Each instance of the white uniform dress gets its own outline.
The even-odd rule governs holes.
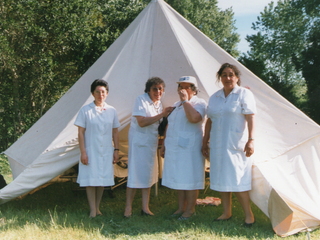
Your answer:
[[[246,158],[244,150],[245,145],[248,140],[248,134],[246,126],[245,114],[256,114],[256,106],[254,97],[251,91],[242,87],[236,86],[226,98],[222,88],[210,97],[206,115],[211,119],[212,123],[210,135],[210,188],[217,191],[224,192],[241,192],[251,190],[251,179],[252,163],[251,158]]]
[[[150,117],[157,115],[163,111],[161,101],[157,107],[150,98],[147,92],[136,98],[134,105],[129,133],[129,143],[128,166],[128,178],[127,187],[134,188],[148,188],[158,181],[157,146],[158,148],[158,130],[159,122],[144,127],[140,127],[135,116]]]
[[[82,107],[79,112],[74,124],[81,127],[85,128],[85,146],[89,164],[85,165],[79,162],[79,172],[77,182],[81,187],[92,186],[109,186],[114,185],[113,162],[113,156],[114,150],[112,138],[112,134],[113,128],[118,128],[120,125],[115,108],[105,103],[102,112],[93,102]]]
[[[203,120],[198,123],[190,123],[187,118],[184,109],[180,101],[173,105],[177,107],[172,112],[168,118],[168,128],[166,132],[165,145],[165,157],[162,181],[162,185],[177,190],[195,190],[204,188],[204,159],[201,152],[203,132],[202,124],[205,116],[206,106],[206,102],[194,95],[189,102],[200,114]]]

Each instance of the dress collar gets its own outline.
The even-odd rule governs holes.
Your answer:
[[[231,94],[239,94],[240,89],[241,87],[237,85],[236,85],[229,94],[228,96]],[[222,90],[221,88],[217,94],[217,98],[218,97],[226,98],[224,94],[223,87]]]
[[[95,111],[101,112],[105,110],[106,110],[107,105],[106,102],[103,102],[103,108],[97,107],[94,102],[92,102],[88,105],[92,108],[95,108],[97,110]]]

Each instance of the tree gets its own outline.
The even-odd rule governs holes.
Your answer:
[[[168,4],[169,4],[177,11],[211,39],[221,47],[229,53],[235,57],[239,57],[239,51],[236,49],[237,45],[240,41],[240,36],[236,32],[235,22],[234,18],[234,14],[231,9],[227,9],[223,11],[217,7],[217,0],[167,0]]]
[[[251,66],[257,63],[264,65],[259,74],[262,75],[263,79],[295,105],[299,107],[312,117],[315,117],[309,107],[306,106],[306,101],[311,99],[308,82],[300,61],[306,62],[305,55],[307,49],[311,46],[312,40],[311,36],[316,30],[316,23],[319,18],[319,0],[310,0],[306,1],[298,0],[280,0],[276,5],[272,2],[266,7],[252,27],[258,33],[245,38],[249,41],[251,49],[248,53],[243,55],[240,59],[249,68],[254,68]],[[305,91],[307,85],[309,91]],[[308,96],[304,95],[308,92]]]
[[[89,1],[72,0],[68,1],[60,0],[47,0],[43,1],[31,0],[5,0],[0,3],[0,82],[1,86],[0,93],[0,107],[1,147],[6,148],[22,134],[54,104],[62,95],[93,63],[120,34],[145,6],[143,0],[132,6],[130,0],[120,0],[107,2],[99,0]]]
[[[61,0],[1,0],[0,5],[0,135],[1,150],[5,149],[11,144],[37,121],[75,82],[117,38],[145,7],[150,0]],[[167,2],[177,9],[207,35],[232,54],[237,56],[236,45],[239,41],[239,36],[235,32],[232,10],[219,11],[216,5],[216,0],[186,0],[176,1],[168,0]]]

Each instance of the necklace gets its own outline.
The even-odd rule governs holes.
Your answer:
[[[161,102],[159,100],[158,104],[158,108],[153,101],[153,103],[152,103],[154,108],[157,113],[158,114],[159,114],[159,110],[161,106]],[[159,125],[161,121],[160,122],[160,118],[158,121]]]
[[[161,105],[159,101],[158,103],[158,107],[157,108],[155,104],[153,101],[153,106],[157,113],[159,114],[159,110]]]
[[[103,111],[107,109],[104,107],[104,103],[102,103],[102,106],[95,105],[95,107],[96,111],[101,113]],[[95,102],[95,104],[96,104],[96,103]]]

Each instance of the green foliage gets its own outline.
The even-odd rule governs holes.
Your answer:
[[[305,78],[308,90],[307,89],[307,93],[309,98],[308,111],[310,115],[316,122],[320,123],[319,99],[320,93],[320,47],[320,0],[314,0],[304,1],[300,0],[295,3],[295,7],[301,8],[305,9],[306,15],[310,16],[309,30],[306,41],[306,46],[301,53],[301,56],[293,58],[296,67],[300,72],[301,70],[304,78]]]
[[[5,149],[21,135],[53,105],[94,62],[121,33],[146,5],[142,1],[136,1],[133,5],[131,0],[102,1],[98,0],[86,1],[72,0],[68,1],[60,0],[48,0],[44,1],[28,0],[6,0],[0,3],[0,82],[1,86],[0,93],[0,134],[1,150]]]
[[[11,174],[11,171],[8,160],[7,159],[4,155],[1,154],[0,157],[0,174],[3,175],[7,175]]]
[[[311,58],[307,53],[309,49],[316,50],[315,44],[319,43],[319,35],[314,35],[320,31],[316,30],[319,19],[319,0],[310,0],[306,1],[298,0],[279,0],[276,5],[272,1],[264,10],[253,25],[253,29],[257,31],[257,34],[246,36],[251,48],[249,52],[241,57],[239,60],[286,98],[314,119],[320,123],[320,118],[314,114],[316,105],[311,104],[313,98],[311,92],[317,90],[308,83],[313,80],[307,78],[306,71],[317,68],[315,64],[312,66],[308,63],[317,61]],[[305,65],[311,67],[307,70]],[[259,65],[259,68],[252,65]],[[317,56],[312,57],[317,58]]]
[[[239,57],[239,52],[236,47],[240,40],[240,36],[236,32],[235,21],[233,18],[234,14],[231,9],[227,9],[223,11],[217,7],[217,0],[166,0],[171,6],[188,20],[206,35],[221,47],[235,57]]]

